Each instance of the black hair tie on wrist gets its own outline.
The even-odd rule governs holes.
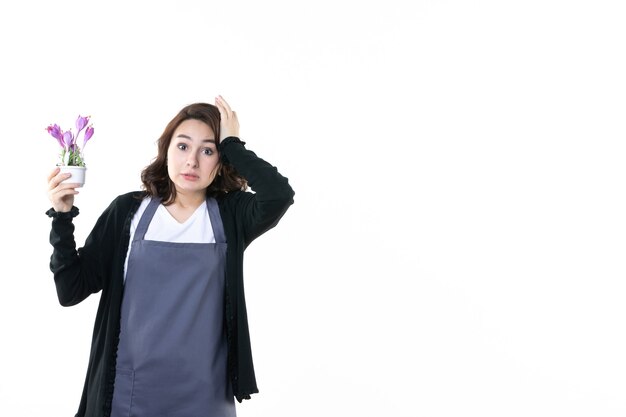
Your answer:
[[[243,141],[239,139],[241,138],[234,136],[230,136],[225,138],[219,143],[218,150],[220,154],[220,158],[222,163],[229,163],[228,159],[227,158],[223,152],[223,148],[230,143],[238,143],[245,146],[246,143]]]
[[[58,212],[51,208],[45,213],[49,217],[55,219],[71,219],[75,217],[79,214],[79,210],[77,207],[73,206],[69,212]]]

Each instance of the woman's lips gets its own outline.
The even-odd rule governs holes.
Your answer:
[[[192,174],[185,173],[180,175],[187,180],[193,181],[198,180],[199,176]]]

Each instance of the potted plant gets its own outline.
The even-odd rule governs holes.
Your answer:
[[[83,117],[79,115],[75,123],[76,129],[76,135],[70,130],[64,132],[58,124],[50,124],[46,129],[49,134],[57,140],[62,149],[59,155],[60,160],[57,164],[60,168],[62,173],[72,173],[71,177],[64,181],[74,183],[78,183],[84,186],[86,166],[84,159],[83,151],[86,144],[93,135],[94,129],[92,125],[89,126],[90,116]],[[81,133],[83,134],[82,145],[78,146],[78,140]]]

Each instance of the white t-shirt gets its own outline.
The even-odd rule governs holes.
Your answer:
[[[179,223],[167,210],[162,204],[159,205],[149,225],[144,238],[146,240],[171,242],[180,243],[215,243],[215,239],[206,203],[202,203],[195,211],[184,223]],[[126,271],[130,252],[136,228],[151,199],[147,196],[141,203],[131,222],[129,247],[127,252],[124,269],[124,280],[126,277]]]

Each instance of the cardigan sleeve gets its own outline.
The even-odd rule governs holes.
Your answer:
[[[282,176],[274,166],[259,157],[253,152],[245,148],[245,143],[234,137],[229,137],[220,142],[220,149],[222,160],[226,163],[230,163],[247,181],[254,193],[239,193],[236,210],[241,221],[246,245],[259,236],[276,225],[286,211],[294,202],[293,198],[295,194],[286,177]]]
[[[49,210],[47,214],[52,218],[52,225],[50,235],[50,240],[53,250],[50,260],[50,269],[54,276],[58,299],[61,305],[70,306],[78,304],[90,295],[103,289],[104,266],[110,258],[111,248],[111,239],[107,230],[107,225],[111,216],[111,206],[100,217],[85,242],[84,246],[77,250],[74,235],[73,217],[78,214],[78,210],[72,210],[73,215],[66,215]]]

